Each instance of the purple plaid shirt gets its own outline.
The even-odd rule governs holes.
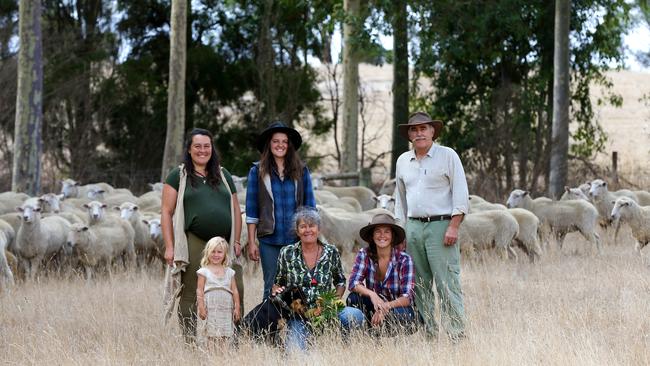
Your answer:
[[[388,301],[394,300],[402,296],[406,296],[413,302],[415,281],[414,278],[414,267],[412,259],[407,253],[396,249],[392,249],[392,256],[387,269],[385,278],[381,282],[376,280],[376,275],[378,267],[378,263],[373,262],[369,256],[367,248],[362,248],[356,256],[354,266],[350,275],[349,290],[352,291],[357,285],[361,283],[367,288],[373,291]]]

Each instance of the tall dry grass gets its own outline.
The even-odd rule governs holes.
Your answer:
[[[212,364],[225,361],[238,365],[301,364],[332,365],[400,364],[524,365],[650,365],[650,271],[647,251],[641,258],[634,252],[632,239],[626,229],[619,245],[606,244],[603,255],[597,255],[579,236],[569,235],[562,251],[551,247],[540,262],[530,265],[522,255],[519,261],[504,262],[488,256],[483,262],[463,263],[463,282],[468,320],[468,339],[454,345],[444,337],[432,342],[420,334],[379,339],[356,336],[344,344],[339,338],[331,335],[316,340],[314,346],[307,354],[288,356],[278,349],[245,341],[239,347],[225,353],[210,353],[185,346],[177,330],[161,325],[161,275],[153,271],[116,274],[110,279],[101,279],[88,283],[81,279],[42,278],[39,283],[23,283],[0,296],[0,363],[10,365],[41,364],[107,364]],[[250,309],[260,298],[262,276],[247,275],[246,308]]]

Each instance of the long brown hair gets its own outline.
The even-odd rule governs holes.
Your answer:
[[[285,161],[284,168],[284,176],[289,178],[292,180],[298,180],[302,179],[304,165],[299,156],[290,138],[284,160]],[[278,170],[275,160],[271,152],[270,144],[273,134],[271,134],[265,144],[261,156],[259,166],[260,176],[270,175],[273,169]],[[283,131],[278,133],[284,133]]]
[[[368,242],[368,251],[367,249],[368,256],[373,262],[377,263],[378,261],[378,256],[376,244],[372,236]],[[396,247],[398,243],[396,243],[396,240],[397,236],[395,230],[391,227],[392,238],[391,239],[391,249]],[[373,235],[374,237],[374,231],[378,226],[373,229]]]

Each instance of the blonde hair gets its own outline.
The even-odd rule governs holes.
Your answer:
[[[229,243],[223,238],[218,236],[212,238],[207,242],[202,254],[202,258],[200,264],[203,268],[211,263],[209,259],[211,253],[216,249],[224,249],[224,254],[223,266],[230,266]]]

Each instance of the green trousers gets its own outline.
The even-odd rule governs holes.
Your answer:
[[[450,337],[455,338],[464,334],[465,320],[463,297],[460,281],[460,254],[459,245],[445,246],[443,240],[449,221],[422,222],[417,220],[408,219],[406,227],[407,243],[407,252],[412,257],[415,267],[416,286],[415,291],[415,300],[418,311],[424,322],[428,335],[438,336],[438,325],[435,319],[435,296],[433,288],[434,283],[440,300],[441,320],[443,325]]]
[[[196,335],[197,309],[197,300],[196,293],[198,276],[196,272],[201,267],[200,263],[202,256],[202,252],[207,242],[187,231],[189,262],[185,272],[181,275],[182,287],[178,309],[179,322],[187,342],[193,342]],[[235,271],[235,279],[237,288],[239,293],[240,307],[240,313],[243,317],[244,295],[243,270],[241,265],[234,264],[230,267]]]

